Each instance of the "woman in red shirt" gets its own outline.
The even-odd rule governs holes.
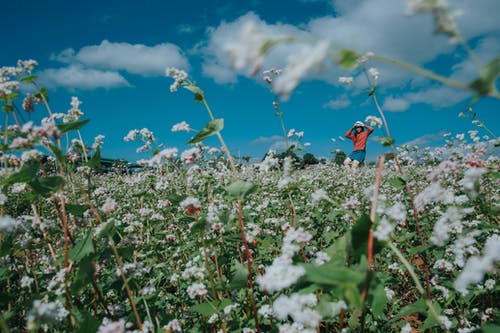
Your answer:
[[[346,132],[345,136],[353,141],[354,145],[353,151],[349,155],[344,161],[343,165],[347,167],[351,166],[354,168],[358,167],[360,163],[364,161],[366,154],[366,142],[369,135],[373,132],[374,128],[367,125],[360,121],[358,121]]]

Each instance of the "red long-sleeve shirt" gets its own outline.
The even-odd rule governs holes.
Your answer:
[[[366,148],[366,142],[368,137],[374,130],[374,128],[369,126],[365,126],[367,130],[368,131],[363,131],[359,133],[353,134],[353,128],[349,129],[346,133],[345,136],[353,141],[354,145],[353,151],[360,150],[365,150]]]

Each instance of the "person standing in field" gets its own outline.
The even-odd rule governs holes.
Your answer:
[[[343,162],[344,166],[347,167],[357,168],[360,163],[364,162],[366,154],[366,144],[368,136],[374,131],[374,128],[367,125],[360,121],[358,121],[346,132],[345,137],[351,139],[353,142],[354,146],[353,150]]]

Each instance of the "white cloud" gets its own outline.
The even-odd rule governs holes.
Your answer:
[[[77,52],[72,49],[67,49],[52,58],[65,63],[79,63],[90,67],[102,69],[123,70],[133,74],[138,74],[146,76],[164,75],[166,67],[176,67],[182,69],[188,70],[189,66],[188,61],[178,46],[168,43],[164,43],[153,46],[148,46],[141,44],[119,43],[115,43],[104,40],[98,45],[92,45],[83,47]]]
[[[262,136],[257,138],[250,142],[250,145],[263,144],[265,144],[278,141],[281,140],[283,140],[283,137],[278,135],[274,135],[269,137],[264,137]]]
[[[278,23],[270,25],[263,21],[253,12],[249,12],[233,22],[223,22],[216,28],[212,28],[208,30],[209,38],[207,45],[201,51],[204,59],[203,68],[203,73],[220,83],[235,82],[238,75],[249,76],[248,69],[241,70],[237,70],[232,67],[227,46],[248,42],[241,40],[241,34],[244,27],[253,24],[263,35],[267,36],[276,37],[290,35],[305,35],[300,29],[292,25]],[[271,52],[266,58],[262,66],[263,69],[274,67],[282,68],[285,63],[285,59],[290,53],[290,48],[278,47]],[[257,53],[258,49],[253,51]]]
[[[48,88],[63,87],[69,89],[78,89],[91,90],[97,88],[110,88],[130,86],[126,79],[117,72],[92,69],[87,69],[77,65],[70,65],[72,66],[55,69],[46,69],[39,74],[39,83]]]
[[[321,38],[330,40],[339,48],[351,48],[361,52],[371,52],[425,67],[433,65],[445,55],[450,56],[446,69],[453,70],[444,74],[464,82],[471,82],[478,74],[478,67],[468,58],[462,59],[452,53],[462,48],[450,42],[447,36],[434,34],[434,20],[432,14],[407,15],[407,1],[381,0],[333,0],[333,6],[337,16],[327,16],[313,19],[308,22],[295,26],[279,23],[268,23],[262,20],[255,14],[250,12],[231,22],[223,22],[217,27],[209,30],[208,42],[202,50],[204,60],[203,73],[220,83],[235,82],[238,76],[248,76],[248,68],[244,70],[236,70],[232,68],[228,54],[224,51],[226,45],[239,42],[241,28],[249,22],[253,23],[261,34],[271,37],[290,35],[305,37],[310,39]],[[457,0],[452,2],[452,10],[463,9],[462,15],[457,17],[457,25],[467,39],[476,39],[471,45],[479,57],[487,62],[499,52],[500,25],[491,13],[495,10],[500,12],[500,0],[480,0],[472,2],[465,0]],[[426,102],[435,106],[441,105],[429,88],[430,80],[422,80],[420,75],[395,66],[382,63],[370,63],[380,71],[379,92],[385,93],[387,89],[411,88],[415,91],[423,91],[430,100]],[[295,53],[300,46],[295,43],[283,43],[271,50],[264,59],[262,68],[276,67],[283,68],[289,56]],[[317,78],[338,86],[337,78],[343,73],[337,68],[329,65],[323,67],[321,72],[311,73],[305,79]],[[395,99],[387,99],[387,105],[394,110],[400,111],[409,107],[411,102],[421,102],[421,92]],[[366,80],[358,75],[355,81],[355,88],[366,88]],[[452,94],[450,90],[442,90],[449,96],[453,98],[448,101],[458,101],[467,97],[459,98],[459,94]]]
[[[408,100],[401,98],[386,97],[384,101],[382,107],[383,110],[388,111],[400,112],[405,111],[410,107],[410,104]]]
[[[444,141],[444,135],[447,131],[439,131],[441,132],[431,134],[427,134],[407,142],[406,142],[401,145],[416,146],[417,146],[421,148],[433,146],[437,146],[441,145]]]
[[[322,107],[332,109],[336,110],[345,108],[351,105],[351,102],[347,94],[343,94],[336,99],[334,99],[329,101],[325,104]]]
[[[472,93],[444,86],[433,87],[431,86],[426,89],[422,89],[417,92],[412,92],[403,96],[408,101],[412,103],[423,103],[431,105],[436,108],[442,108],[451,106],[466,99],[471,97]]]

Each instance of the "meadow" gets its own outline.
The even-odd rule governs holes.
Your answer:
[[[76,96],[67,112],[53,112],[48,102],[48,91],[36,84],[35,60],[19,61],[16,67],[0,67],[0,100],[6,120],[1,132],[0,209],[0,332],[346,332],[499,332],[499,305],[498,264],[500,257],[499,215],[500,169],[497,137],[468,110],[462,116],[471,116],[471,130],[457,135],[446,134],[445,147],[396,146],[377,98],[377,70],[366,62],[370,60],[389,61],[377,55],[342,50],[336,53],[336,64],[365,71],[375,112],[364,121],[382,128],[387,135],[378,140],[392,152],[380,156],[376,164],[350,169],[328,159],[306,167],[301,163],[300,134],[286,129],[278,101],[274,106],[282,124],[284,141],[289,142],[288,154],[270,152],[258,163],[236,163],[222,137],[224,123],[208,106],[204,91],[182,70],[167,68],[166,75],[174,79],[169,90],[188,89],[208,114],[207,125],[189,140],[190,148],[181,152],[175,147],[160,149],[152,132],[147,129],[132,129],[124,139],[128,144],[140,144],[137,150],[149,154],[134,171],[122,166],[104,170],[100,167],[102,136],[88,144],[79,130],[88,125]],[[329,45],[316,41],[308,58],[283,69],[264,72],[277,94],[286,98],[306,73],[328,57]],[[440,82],[474,92],[476,100],[497,97],[496,82],[500,69],[498,57],[484,67],[477,80],[465,85],[401,63],[394,63]],[[294,42],[290,39],[271,40],[252,31],[254,45],[233,45],[233,57],[258,72],[262,57],[276,44]],[[19,121],[18,112],[32,112],[35,108],[48,113],[40,123]],[[204,146],[203,140],[216,135],[222,148]],[[192,131],[186,121],[175,125],[172,131]],[[26,95],[21,85],[35,87]],[[345,76],[339,80],[346,83],[353,81]]]

